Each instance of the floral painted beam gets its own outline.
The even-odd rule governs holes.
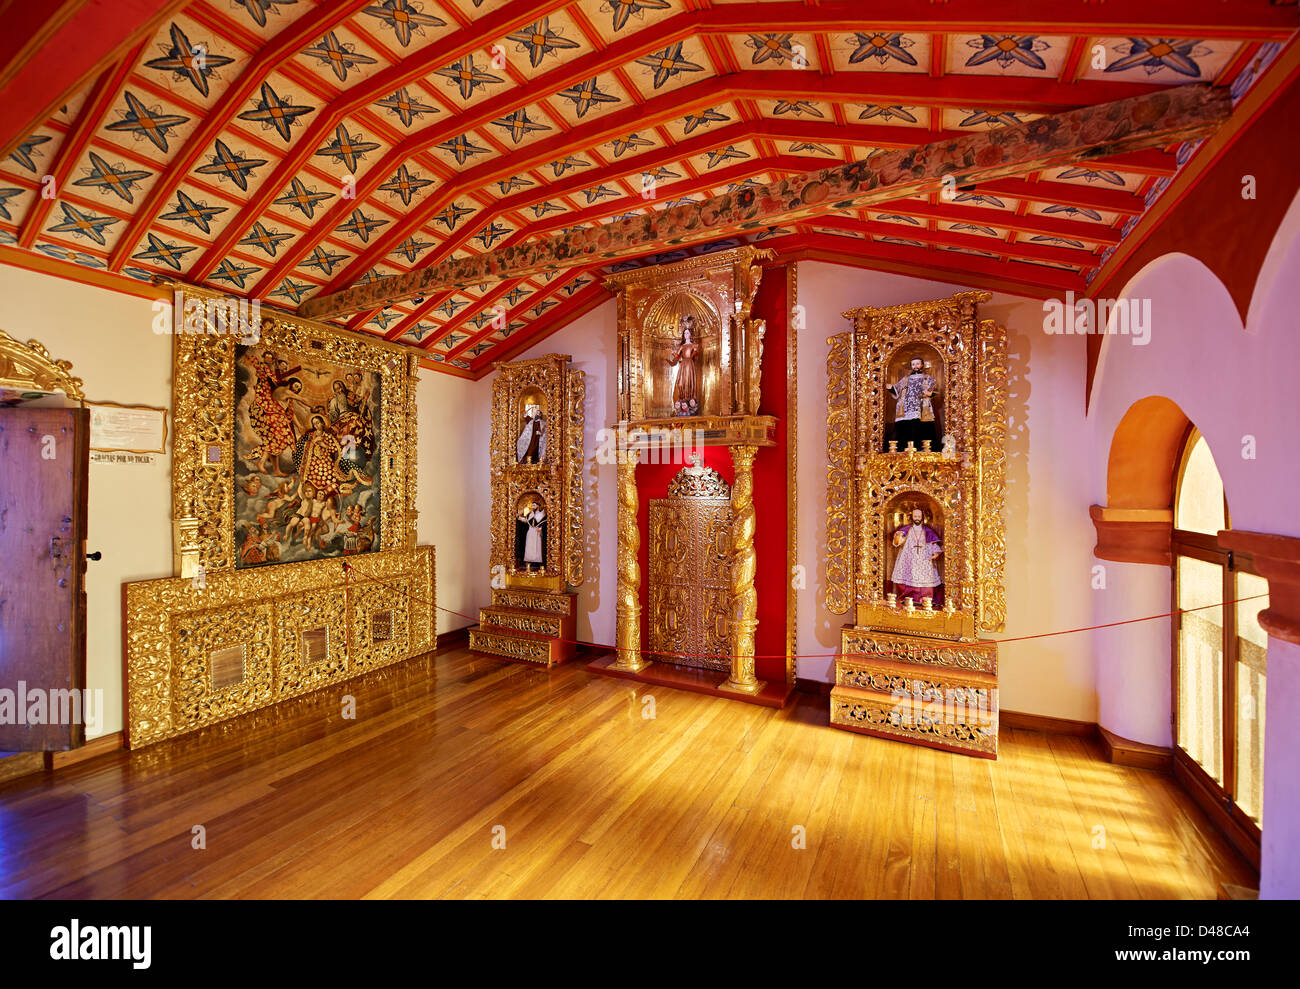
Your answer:
[[[1057,165],[1163,146],[1205,136],[1226,120],[1232,111],[1228,90],[1204,85],[1187,85],[1111,103],[1083,108],[910,149],[881,152],[870,158],[785,178],[766,185],[738,189],[710,199],[522,243],[351,286],[305,302],[298,311],[306,317],[323,318],[384,306],[433,292],[633,256],[921,194],[928,194],[1024,174]]]

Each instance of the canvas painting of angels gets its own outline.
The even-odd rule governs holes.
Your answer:
[[[381,379],[376,373],[259,345],[237,347],[233,473],[236,567],[241,568],[342,556],[377,550],[380,544],[380,439]]]

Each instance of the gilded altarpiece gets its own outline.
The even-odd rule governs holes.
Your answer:
[[[978,641],[978,633],[1001,631],[1005,621],[1005,458],[1007,350],[1005,329],[977,314],[988,293],[964,292],[945,299],[888,307],[865,307],[845,312],[854,329],[829,338],[828,377],[826,606],[831,613],[852,615],[843,632],[832,699],[832,724],[989,757],[997,756],[996,643]]]
[[[605,666],[591,665],[617,675],[638,676],[655,661],[729,671],[715,689],[755,697],[768,686],[755,675],[755,632],[758,627],[753,463],[760,449],[776,445],[776,418],[759,414],[765,321],[751,314],[770,250],[744,247],[609,276],[605,282],[618,296],[618,421],[612,426],[618,443],[618,570],[616,656]],[[672,457],[707,446],[728,448],[734,470],[724,528],[720,505],[687,509],[682,498],[651,499],[649,532],[640,531],[637,464],[681,463]],[[643,585],[639,553],[648,538],[650,575],[645,597],[647,627],[643,649]]]
[[[173,348],[173,420],[172,488],[174,577],[125,584],[125,628],[128,743],[134,747],[170,738],[428,651],[436,644],[434,559],[432,547],[416,545],[416,357],[402,348],[277,312],[243,328],[204,318],[204,303],[221,301],[214,293],[186,286],[184,292],[199,315],[177,316]],[[236,468],[237,434],[249,412],[236,396],[236,363],[251,347],[290,368],[337,368],[344,382],[369,381],[380,406],[369,482],[380,507],[374,545],[365,548],[339,537],[349,526],[341,495],[333,513],[298,495],[304,522],[312,522],[315,547],[341,546],[337,558],[236,567],[237,556],[250,540],[245,520],[243,540],[237,534],[235,483],[242,481],[244,500],[254,497],[247,462]],[[312,419],[296,441],[341,419],[324,406],[308,410]],[[291,475],[284,459],[262,465],[273,474]],[[275,400],[288,412],[292,387],[283,387]],[[339,472],[353,465],[340,443]]]
[[[575,654],[576,594],[567,588],[582,585],[585,525],[582,485],[585,373],[570,366],[570,355],[550,354],[534,359],[498,364],[492,387],[490,458],[491,514],[490,566],[493,577],[493,604],[480,610],[480,625],[470,632],[470,648],[511,659],[551,666]]]

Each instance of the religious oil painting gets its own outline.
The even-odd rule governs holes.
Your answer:
[[[242,568],[336,557],[378,550],[380,542],[381,380],[376,373],[260,344],[236,348],[233,477],[236,567]]]

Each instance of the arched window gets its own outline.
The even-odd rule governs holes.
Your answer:
[[[1267,603],[1267,582],[1259,576],[1250,557],[1220,548],[1216,533],[1231,526],[1222,480],[1207,442],[1194,427],[1189,427],[1175,474],[1173,536],[1173,596],[1174,602],[1173,669],[1176,772],[1212,813],[1241,847],[1243,838],[1258,856],[1262,799],[1266,636],[1256,617]]]

